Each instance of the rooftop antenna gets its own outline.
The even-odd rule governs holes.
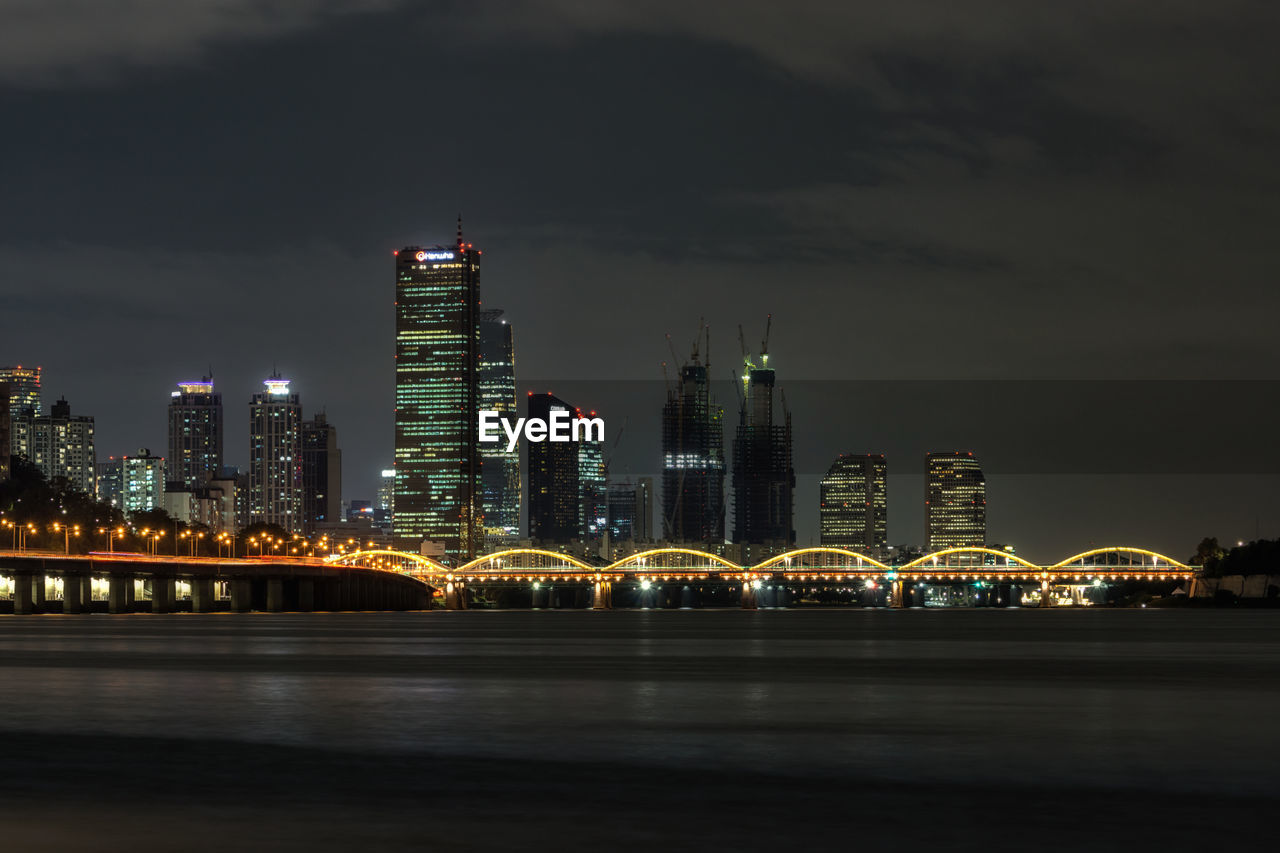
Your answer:
[[[457,245],[460,250],[463,246],[462,216],[459,212],[457,219]]]

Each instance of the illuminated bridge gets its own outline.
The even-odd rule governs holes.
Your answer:
[[[1090,589],[1125,581],[1183,581],[1193,578],[1194,568],[1149,550],[1122,545],[1088,550],[1052,564],[1039,565],[1004,551],[975,547],[943,550],[894,566],[850,550],[827,547],[798,548],[746,567],[706,551],[669,547],[640,552],[607,564],[595,564],[563,553],[531,548],[505,550],[485,555],[453,568],[426,557],[392,550],[359,551],[331,558],[334,564],[400,572],[417,578],[443,593],[445,607],[460,610],[491,594],[524,590],[533,606],[588,606],[603,610],[614,606],[615,590],[622,591],[631,606],[689,606],[734,602],[745,608],[786,605],[796,597],[841,591],[867,602],[899,607],[957,603],[1042,606],[1091,603]]]
[[[14,614],[59,610],[70,614],[103,609],[111,614],[146,610],[159,613],[188,608],[194,612],[230,611],[415,610],[430,608],[433,589],[422,579],[409,573],[365,566],[348,566],[317,559],[289,557],[269,557],[230,559],[172,557],[114,553],[110,554],[69,555],[25,550],[0,552],[0,600],[11,601]]]

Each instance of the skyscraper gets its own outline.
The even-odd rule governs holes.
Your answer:
[[[723,543],[725,530],[723,412],[711,395],[709,353],[706,364],[701,363],[696,348],[691,361],[682,366],[678,385],[669,389],[663,412],[663,514],[662,525],[664,538],[668,541],[690,543]]]
[[[529,535],[532,539],[546,544],[563,543],[582,538],[583,508],[581,497],[582,468],[578,442],[528,442]],[[527,406],[528,418],[549,420],[553,410],[575,411],[574,407],[549,393],[537,394],[530,393]]]
[[[984,475],[972,451],[928,453],[926,457],[926,504],[925,508],[926,546],[928,551],[974,546],[984,546],[986,541],[986,496]]]
[[[642,477],[633,482],[610,483],[608,487],[608,530],[611,542],[648,542],[653,540],[652,518],[654,481],[652,477]]]
[[[577,450],[579,469],[579,495],[578,499],[580,510],[579,537],[583,542],[596,543],[604,536],[608,521],[607,477],[603,455],[603,442],[582,441],[569,443]],[[595,417],[596,412],[590,412],[588,416]],[[575,416],[582,416],[582,412],[575,412]]]
[[[520,538],[521,488],[519,448],[508,451],[504,441],[492,444],[481,444],[483,525],[485,542],[491,544],[512,544]],[[515,420],[517,407],[513,339],[512,330],[499,309],[480,312],[480,357],[478,373],[479,409],[499,412]]]
[[[842,455],[834,461],[820,485],[820,540],[822,545],[851,549],[875,558],[883,557],[887,549],[887,477],[885,456],[881,454]]]
[[[94,418],[90,416],[72,416],[68,402],[63,397],[53,405],[48,416],[33,415],[33,409],[27,408],[22,416],[11,418],[11,443],[13,455],[21,456],[41,470],[47,479],[65,478],[71,487],[90,495],[96,494],[96,458],[94,428]]]
[[[268,523],[277,525],[290,532],[301,532],[302,512],[301,408],[298,395],[289,391],[290,381],[276,374],[264,381],[264,390],[253,395],[250,404],[250,486],[248,524]]]
[[[220,473],[223,457],[223,411],[220,393],[215,393],[211,377],[205,376],[199,381],[179,382],[177,391],[172,392],[168,412],[168,480],[182,483],[184,488],[191,490],[203,487]]]
[[[380,477],[376,499],[376,509],[385,514],[387,520],[391,519],[394,507],[395,469],[383,469],[380,473]]]
[[[41,367],[27,368],[19,365],[12,367],[0,367],[0,381],[9,385],[9,409],[12,417],[18,417],[30,410],[35,417],[43,416],[41,393]]]
[[[10,475],[11,449],[10,431],[11,427],[11,414],[9,406],[9,386],[6,381],[0,380],[0,482],[9,479]]]
[[[465,559],[475,555],[481,542],[481,460],[477,434],[480,290],[480,251],[462,240],[460,223],[455,247],[407,247],[396,253],[396,307],[395,490],[394,537],[399,546],[417,553],[423,540],[443,542],[448,558]]]
[[[795,477],[792,462],[792,436],[791,417],[783,399],[781,423],[775,424],[774,409],[775,371],[768,367],[767,334],[766,345],[761,355],[761,365],[756,367],[749,357],[745,358],[740,418],[733,449],[734,459],[735,521],[733,541],[737,543],[789,545],[795,542],[793,519],[793,500]]]
[[[327,422],[325,413],[316,413],[312,419],[302,422],[301,430],[302,484],[302,531],[309,536],[319,523],[340,521],[342,480],[341,457],[336,428]]]

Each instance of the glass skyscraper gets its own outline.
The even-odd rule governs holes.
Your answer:
[[[986,541],[986,498],[985,477],[973,453],[966,451],[928,453],[926,457],[926,548],[930,551],[961,547],[984,546]]]
[[[189,491],[205,487],[210,479],[220,476],[223,458],[223,411],[220,393],[215,392],[211,377],[202,377],[201,381],[179,382],[177,391],[172,392],[168,412],[168,480],[182,483],[183,487]]]
[[[528,442],[529,535],[531,539],[544,544],[565,543],[583,538],[582,465],[578,442]],[[574,407],[549,393],[529,394],[527,415],[531,419],[549,420],[553,410],[576,411]]]
[[[278,525],[291,533],[302,531],[302,503],[301,408],[298,395],[289,390],[290,381],[276,375],[264,381],[264,390],[253,395],[250,404],[250,485],[248,524],[265,523]]]
[[[851,549],[878,559],[887,551],[887,473],[885,456],[881,454],[843,455],[836,459],[820,483],[820,544]]]
[[[521,487],[519,447],[508,452],[505,440],[492,444],[481,444],[483,528],[486,545],[508,545],[520,539]],[[479,409],[501,412],[513,422],[517,419],[515,370],[512,328],[502,316],[502,310],[485,310],[480,313],[480,357],[478,375]]]
[[[483,539],[481,465],[477,429],[479,390],[480,315],[480,251],[463,242],[460,229],[455,247],[406,247],[396,253],[396,348],[394,536],[397,546],[417,553],[424,539],[443,543],[447,557],[461,561],[476,555]]]

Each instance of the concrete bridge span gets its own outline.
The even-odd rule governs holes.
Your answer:
[[[60,609],[65,613],[80,613],[104,607],[109,614],[145,610],[159,614],[185,608],[187,599],[193,612],[233,611],[398,610],[430,609],[432,587],[424,580],[403,573],[376,568],[339,565],[318,560],[291,558],[213,559],[110,554],[70,555],[25,551],[0,553],[0,593],[12,601],[12,612],[19,615]]]

